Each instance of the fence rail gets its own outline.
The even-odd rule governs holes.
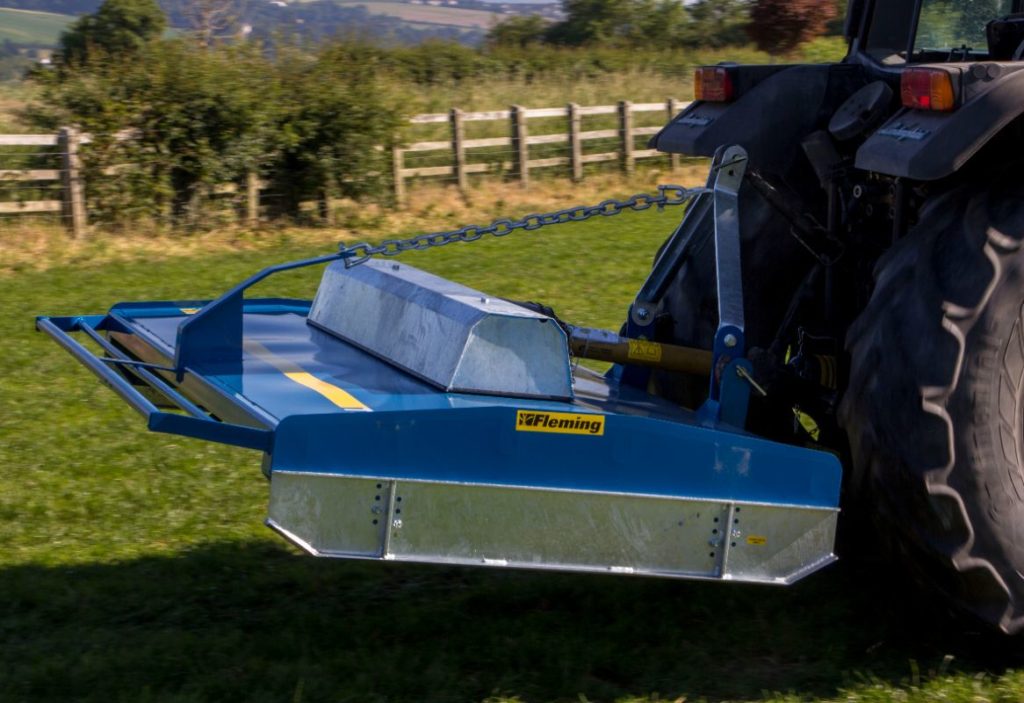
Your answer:
[[[563,167],[566,175],[576,181],[583,180],[585,164],[617,161],[623,173],[632,173],[638,160],[660,157],[667,158],[672,168],[678,167],[679,156],[666,156],[652,149],[635,149],[635,139],[658,133],[660,126],[634,126],[634,114],[662,112],[670,119],[689,104],[673,99],[657,103],[633,103],[626,101],[608,105],[529,108],[517,105],[505,110],[466,112],[456,108],[444,113],[418,114],[409,119],[409,125],[448,124],[449,138],[445,140],[419,141],[395,147],[392,153],[392,171],[395,203],[400,207],[406,204],[409,179],[429,177],[450,177],[462,191],[468,190],[470,174],[508,173],[526,187],[532,170]],[[0,168],[0,184],[37,184],[26,187],[59,190],[60,199],[0,200],[0,215],[16,215],[34,213],[60,213],[73,237],[84,233],[87,225],[87,213],[79,147],[90,142],[90,136],[65,127],[55,134],[0,135],[0,147],[55,147],[53,152],[17,154],[60,157],[60,168]],[[245,190],[244,207],[246,220],[252,225],[258,222],[262,182],[251,173],[242,188],[228,185],[215,190],[221,192]],[[466,122],[508,122],[509,136],[466,139],[465,133]],[[407,155],[450,152],[450,164],[406,167]],[[530,133],[529,120],[563,118],[565,127],[557,132]],[[616,128],[582,130],[584,117],[617,115]],[[469,157],[482,153],[476,150],[502,148],[507,158],[485,162],[470,162]],[[567,156],[531,155],[531,147],[567,144]],[[616,149],[599,153],[584,153],[586,142],[616,140]],[[132,139],[132,132],[121,132],[115,138]],[[6,152],[0,152],[0,167],[3,163]]]
[[[635,127],[633,116],[638,113],[663,112],[669,120],[688,104],[674,99],[657,103],[634,103],[623,101],[613,105],[580,106],[572,103],[563,107],[529,108],[516,105],[507,110],[464,112],[456,108],[448,112],[415,115],[409,121],[411,125],[449,124],[450,137],[446,140],[421,141],[394,148],[392,158],[395,201],[401,206],[407,202],[407,180],[419,177],[450,176],[461,190],[467,190],[469,174],[501,172],[512,174],[523,186],[529,183],[531,169],[562,167],[575,182],[583,179],[585,164],[618,161],[623,172],[632,173],[638,160],[665,156],[655,150],[635,148],[635,138],[656,134],[661,127]],[[466,139],[465,124],[469,122],[489,122],[509,121],[509,136]],[[451,165],[406,167],[407,154],[451,151]],[[566,120],[564,129],[554,133],[531,134],[527,124],[531,118],[562,118]],[[481,163],[469,163],[471,150],[506,147],[511,158]],[[617,114],[618,126],[612,129],[582,130],[583,117]],[[568,144],[568,155],[530,158],[530,146]],[[616,150],[590,154],[583,152],[586,141],[618,139]],[[670,155],[669,160],[672,168],[678,167],[678,156]]]

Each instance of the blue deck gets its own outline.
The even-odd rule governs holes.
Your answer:
[[[242,318],[243,349],[232,357],[190,364],[181,391],[188,396],[188,377],[201,379],[208,392],[197,402],[222,419],[241,407],[273,433],[269,469],[387,478],[637,494],[834,508],[838,503],[841,465],[832,454],[763,440],[733,428],[702,426],[691,412],[581,368],[575,370],[575,400],[560,402],[441,392],[386,363],[306,323],[308,303],[301,301],[247,300]],[[74,330],[71,320],[139,342],[128,347],[147,362],[171,364],[180,325],[206,301],[121,304],[105,318],[51,318],[54,323]],[[585,422],[592,416],[604,417],[601,434],[540,432],[525,426],[519,411],[573,414]]]

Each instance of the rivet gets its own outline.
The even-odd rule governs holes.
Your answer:
[[[728,348],[732,348],[736,346],[738,342],[738,340],[736,336],[732,334],[728,334],[724,337],[723,344]]]
[[[403,523],[401,519],[395,519],[394,521],[393,519],[392,527],[395,529],[399,529],[402,527]]]

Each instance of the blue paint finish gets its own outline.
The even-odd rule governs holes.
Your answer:
[[[753,376],[753,364],[745,358],[738,358],[730,362],[723,371],[720,386],[720,413],[719,418],[721,422],[737,427],[745,427],[751,391],[750,383],[738,374],[738,369],[743,368],[749,375]]]
[[[50,336],[127,402],[134,409],[146,418],[149,430],[221,442],[227,444],[268,452],[272,445],[273,434],[269,431],[219,422],[205,415],[176,391],[148,373],[137,373],[142,380],[149,380],[152,387],[187,412],[192,412],[200,417],[162,412],[125,377],[117,366],[97,357],[68,334],[86,328],[89,332],[106,324],[109,318],[96,316],[55,318],[37,317],[36,327]],[[90,336],[118,360],[119,351],[93,332]]]
[[[178,326],[174,362],[179,382],[183,377],[186,368],[193,368],[202,363],[212,359],[240,364],[244,299],[245,290],[276,273],[327,263],[353,257],[348,251],[268,267],[244,280],[216,299],[206,304],[197,312]]]
[[[157,412],[148,415],[147,426],[149,430],[222,443],[265,452],[269,452],[272,446],[273,436],[272,431],[219,422],[211,419],[200,419],[171,413]]]
[[[118,304],[110,314],[48,319],[47,323],[68,339],[57,340],[145,415],[154,430],[268,451],[270,468],[376,477],[613,492],[832,507],[838,504],[841,465],[831,454],[766,441],[678,407],[622,383],[613,374],[603,377],[581,368],[576,371],[576,399],[567,402],[526,400],[494,396],[442,393],[389,364],[305,323],[309,302],[271,299],[243,302],[240,325],[242,342],[257,342],[265,352],[249,344],[233,360],[196,354],[179,387],[174,373],[159,376],[187,396],[188,380],[194,375],[215,391],[202,405],[215,415],[226,416],[225,410],[256,407],[268,415],[266,430],[159,412],[117,370],[92,356],[66,333],[85,327],[133,335],[156,359],[173,360],[181,328],[192,320],[180,308],[201,307],[202,301]],[[516,413],[516,409],[601,414],[607,418],[603,436],[516,431]],[[287,378],[281,370],[282,361],[346,391],[368,406],[371,412],[345,410],[329,402],[322,395]]]
[[[276,429],[271,469],[390,478],[533,487],[834,507],[839,500],[840,466],[832,455],[690,424],[623,415],[607,415],[603,437],[516,431],[516,409],[503,406],[473,409],[294,416],[283,420]]]
[[[712,370],[724,369],[735,359],[745,357],[745,336],[743,330],[733,325],[722,325],[717,329],[713,344],[712,351],[713,355]],[[709,398],[721,402],[721,387],[722,377],[717,373],[713,372],[710,379]],[[730,335],[735,339],[735,344],[731,347],[726,345],[725,341]]]

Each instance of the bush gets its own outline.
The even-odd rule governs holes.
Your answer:
[[[33,124],[51,130],[72,124],[94,136],[82,153],[91,218],[101,222],[126,224],[143,218],[167,219],[176,224],[198,224],[214,189],[221,184],[243,184],[250,172],[260,173],[278,185],[277,211],[297,215],[299,203],[327,192],[356,197],[381,194],[389,173],[386,160],[391,153],[373,147],[391,144],[399,125],[399,109],[374,78],[380,61],[362,47],[337,45],[312,56],[290,56],[271,61],[254,45],[200,48],[186,39],[154,40],[137,50],[130,59],[94,50],[85,63],[35,73],[35,80],[43,85],[42,102],[28,112]]]
[[[312,59],[299,55],[286,56],[275,66],[282,91],[279,110],[275,118],[278,153],[267,167],[280,197],[278,211],[296,216],[302,200],[323,196],[369,197],[381,198],[390,180],[390,153],[401,124],[402,105],[397,96],[392,96],[379,79],[383,62],[379,55],[358,45],[336,44],[323,49]]]
[[[150,41],[127,60],[121,56],[93,51],[87,62],[52,72],[38,72],[35,79],[43,84],[43,103],[29,113],[35,124],[52,130],[70,124],[93,135],[92,143],[82,150],[91,216],[102,221],[115,222],[169,214],[175,222],[194,218],[206,194],[219,183],[242,181],[248,170],[258,168],[268,153],[273,154],[276,80],[257,50],[251,47],[226,48],[204,51],[184,39]],[[105,177],[114,168],[118,173],[117,179]]]

